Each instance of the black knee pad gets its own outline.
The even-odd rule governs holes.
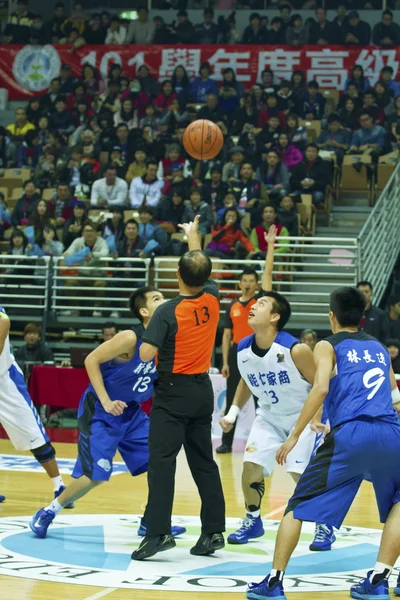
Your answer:
[[[31,451],[39,463],[43,464],[53,459],[56,455],[55,450],[49,442],[44,445],[38,448],[32,449]]]

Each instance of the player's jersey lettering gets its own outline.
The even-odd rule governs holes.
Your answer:
[[[106,390],[111,400],[122,400],[127,403],[140,403],[148,400],[152,395],[153,383],[156,378],[156,366],[154,360],[145,363],[140,360],[139,351],[142,342],[140,339],[136,345],[135,353],[131,360],[125,361],[118,359],[104,363],[101,367],[101,372]],[[96,395],[93,387],[90,383],[89,390]]]
[[[257,356],[252,350],[252,345],[255,338],[255,333],[243,339],[238,346],[238,367],[242,377],[252,392],[259,400],[260,409],[268,419],[287,419],[292,421],[294,416],[300,413],[310,390],[311,386],[301,375],[293,361],[291,354],[291,349],[299,341],[287,332],[280,331],[270,349],[264,357]]]
[[[376,339],[362,332],[353,333],[343,332],[326,338],[334,348],[336,359],[336,374],[330,381],[329,391],[324,403],[332,427],[357,419],[380,420],[398,422],[397,414],[392,405],[390,377],[390,357],[385,347]]]

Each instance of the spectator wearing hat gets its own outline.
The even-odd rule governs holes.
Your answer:
[[[398,46],[400,43],[400,29],[399,25],[393,22],[393,13],[389,10],[383,10],[381,21],[374,26],[372,33],[372,43],[378,46],[385,47]]]
[[[162,189],[162,196],[170,195],[173,190],[178,184],[183,191],[186,201],[190,193],[190,191],[194,184],[193,178],[184,176],[184,166],[181,162],[171,163],[170,171],[170,175],[165,179],[164,185]]]
[[[349,12],[347,19],[344,23],[342,28],[343,44],[350,46],[368,46],[371,39],[371,29],[368,23],[360,19],[359,14],[355,9]]]
[[[245,28],[242,39],[242,44],[268,44],[268,33],[265,27],[261,27],[261,19],[259,13],[252,13],[249,18],[249,25]]]
[[[199,110],[198,115],[198,119],[202,119],[209,120],[215,123],[220,121],[224,122],[226,119],[226,113],[223,109],[218,102],[218,95],[214,93],[208,93],[206,99],[206,104]],[[237,99],[236,106],[239,104]]]
[[[200,66],[199,73],[200,76],[193,80],[189,90],[190,99],[191,99],[193,103],[198,103],[202,104],[206,102],[207,94],[216,94],[218,98],[219,88],[217,82],[210,78],[211,72],[211,68],[209,63],[204,63]]]
[[[107,165],[104,173],[104,177],[94,182],[92,187],[90,203],[92,207],[101,208],[111,206],[123,206],[127,205],[128,185],[124,180],[117,176],[117,172],[115,167],[111,165]]]
[[[126,175],[128,168],[128,164],[123,161],[122,150],[120,146],[116,145],[112,147],[109,158],[108,164],[102,166],[100,170],[100,177],[104,176],[106,170],[108,166],[115,168],[117,177],[121,179],[126,180]]]
[[[183,45],[187,44],[191,44],[195,38],[195,29],[193,25],[188,18],[188,14],[186,10],[179,10],[177,14],[177,23],[175,26],[175,31],[178,43]]]
[[[202,44],[216,44],[218,40],[219,34],[219,30],[218,26],[213,21],[214,15],[214,11],[210,8],[206,8],[203,12],[203,23],[199,24],[195,26],[195,43]]]
[[[38,324],[28,323],[24,329],[24,341],[26,342],[15,351],[15,356],[19,365],[23,365],[26,363],[36,363],[53,362],[54,360],[53,352],[51,350],[46,344],[41,342],[41,330]]]
[[[164,229],[159,226],[154,219],[154,209],[149,206],[143,206],[139,208],[139,237],[147,243],[141,252],[148,257],[158,256],[166,254],[169,240],[167,234]]]
[[[223,202],[228,190],[228,184],[222,181],[222,167],[218,164],[214,164],[210,171],[210,178],[204,181],[202,189],[205,201],[209,203],[214,211],[219,211],[223,206]]]
[[[191,173],[191,169],[189,161],[185,157],[180,155],[181,150],[179,144],[171,144],[168,149],[167,153],[167,157],[161,160],[158,167],[157,174],[158,179],[167,179],[172,177],[172,165],[176,165],[177,162],[183,167],[184,173],[184,177],[188,177]]]
[[[155,210],[155,220],[166,233],[171,234],[178,231],[178,224],[183,223],[183,213],[185,209],[184,201],[186,196],[182,186],[176,185],[172,190],[169,196],[162,198]]]
[[[400,293],[395,293],[390,296],[388,301],[389,311],[390,336],[390,337],[400,339]]]
[[[59,77],[61,85],[60,86],[60,94],[65,95],[74,93],[76,81],[71,75],[71,69],[69,65],[63,64],[60,71]]]
[[[245,157],[245,149],[241,146],[235,146],[230,149],[229,155],[229,162],[224,165],[222,172],[222,181],[232,185],[234,181],[238,181],[240,178],[240,167]]]

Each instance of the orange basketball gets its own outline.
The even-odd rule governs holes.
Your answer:
[[[215,158],[221,150],[224,142],[223,135],[219,127],[211,121],[207,120],[196,120],[186,128],[183,138],[183,143],[186,150],[193,158],[200,160],[209,160]]]

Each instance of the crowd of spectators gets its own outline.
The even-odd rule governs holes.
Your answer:
[[[53,17],[47,21],[30,11],[28,0],[17,0],[17,8],[11,15],[2,33],[3,44],[44,44],[49,43],[72,44],[75,49],[87,44],[218,44],[244,43],[249,44],[287,44],[292,46],[342,44],[354,46],[364,46],[371,43],[383,47],[397,46],[400,42],[400,27],[394,20],[390,8],[397,8],[398,1],[387,2],[387,8],[382,12],[381,21],[375,24],[372,30],[369,24],[361,19],[357,9],[382,9],[382,3],[375,0],[359,2],[350,0],[342,3],[325,2],[325,8],[321,8],[319,0],[296,0],[268,3],[268,8],[275,8],[280,14],[270,19],[256,11],[250,15],[249,24],[244,31],[238,31],[234,12],[228,17],[215,20],[214,11],[211,7],[204,8],[204,1],[188,0],[162,0],[151,3],[154,9],[177,9],[176,18],[167,24],[160,15],[151,19],[146,5],[136,8],[138,16],[134,21],[106,12],[86,14],[81,2],[75,2],[71,15],[67,14],[64,3],[60,2],[56,4]],[[264,8],[264,0],[235,1],[229,0],[216,0],[213,6],[217,9],[242,8],[260,10]],[[193,24],[189,19],[187,8],[204,9],[202,23]],[[295,10],[303,9],[315,9],[315,17],[304,20]],[[326,8],[337,10],[336,17],[331,21],[327,20]]]
[[[290,80],[278,81],[270,68],[262,71],[259,82],[247,90],[237,79],[233,69],[225,68],[221,83],[213,79],[212,67],[204,62],[193,80],[182,65],[176,67],[171,79],[157,81],[143,64],[131,80],[117,64],[112,65],[105,81],[91,64],[84,64],[79,78],[74,78],[65,64],[44,95],[30,99],[26,107],[16,109],[15,122],[0,130],[0,168],[31,168],[32,177],[24,182],[21,196],[11,210],[0,193],[0,239],[9,240],[9,254],[41,258],[45,256],[63,257],[65,266],[75,272],[83,264],[81,275],[88,275],[88,285],[95,287],[97,296],[104,294],[105,281],[101,270],[102,258],[152,258],[162,255],[179,255],[187,249],[185,241],[171,236],[178,231],[178,224],[200,214],[200,233],[210,236],[205,247],[208,255],[221,258],[264,257],[267,251],[263,233],[273,223],[278,226],[278,253],[288,251],[284,238],[299,235],[296,205],[307,193],[317,209],[323,209],[333,170],[333,158],[339,168],[347,152],[367,156],[366,176],[371,177],[381,155],[390,152],[400,142],[400,88],[389,65],[383,68],[374,87],[358,64],[353,67],[337,106],[328,113],[326,100],[316,81],[307,81],[304,72],[294,71]],[[200,117],[216,122],[225,136],[223,148],[213,161],[196,161],[186,153],[182,141],[187,124]],[[318,44],[333,27],[345,27],[345,18],[333,25],[323,21],[324,9],[316,9],[317,22],[309,30]],[[314,143],[310,143],[304,122],[319,121],[322,130]],[[71,18],[84,37],[86,20],[79,4]],[[257,15],[244,33],[249,44],[255,28],[263,27]],[[133,22],[129,27],[128,43],[145,32]],[[64,281],[72,296],[77,280],[72,276]],[[208,35],[214,34],[212,16],[209,12]],[[147,11],[141,8],[138,21],[147,21]],[[135,272],[127,268],[122,276],[135,279]],[[353,163],[356,170],[363,169],[363,160]],[[298,22],[294,29],[303,40]],[[16,29],[8,29],[13,40]]]

